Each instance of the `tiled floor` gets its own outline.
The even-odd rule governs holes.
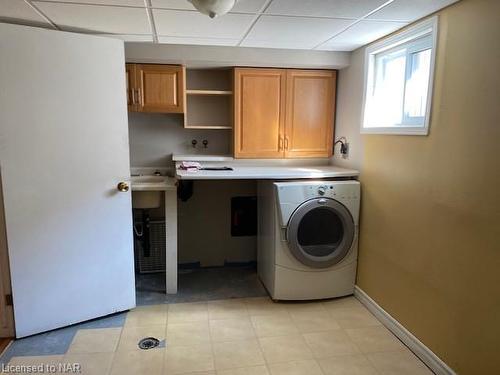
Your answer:
[[[166,303],[174,303],[189,302],[251,297],[266,296],[267,294],[264,288],[258,278],[255,264],[251,264],[247,266],[236,266],[205,268],[183,269],[179,269],[178,282],[179,288],[178,293],[169,295],[165,294],[165,273],[140,274],[136,275],[137,305],[146,305]]]
[[[62,355],[30,357],[19,356],[11,358],[10,364],[71,363],[81,363],[83,375],[128,375],[137,374],[160,375],[181,374],[204,375],[212,374],[223,375],[356,375],[369,374],[406,375],[433,374],[407,348],[384,327],[353,297],[349,297],[323,302],[301,303],[276,303],[265,297],[204,302],[155,305],[139,307],[128,313],[123,327],[83,329],[77,331],[67,351]],[[163,342],[160,348],[144,351],[137,348],[137,341],[146,336],[154,336]]]
[[[76,334],[81,330],[107,328],[119,328],[123,327],[127,313],[119,313],[110,316],[59,329],[13,341],[9,347],[0,357],[0,365],[8,363],[12,357],[23,356],[60,356],[66,353]]]

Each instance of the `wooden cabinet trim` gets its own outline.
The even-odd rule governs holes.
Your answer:
[[[285,112],[286,84],[286,72],[281,69],[264,69],[242,68],[235,68],[234,71],[234,127],[234,141],[233,148],[235,158],[284,158],[284,151],[282,145],[284,134]],[[251,77],[278,77],[280,81],[279,87],[280,91],[279,96],[279,106],[278,135],[275,140],[276,150],[255,150],[251,151],[243,149],[243,138],[250,135],[244,133],[243,115],[242,104],[244,87],[242,82],[244,78]]]
[[[333,70],[272,69],[262,68],[234,68],[234,136],[233,149],[235,158],[285,158],[330,157],[333,153],[334,125],[335,115],[336,83],[337,71]],[[277,145],[277,150],[272,152],[265,150],[244,150],[242,144],[243,140],[247,135],[243,134],[244,130],[242,102],[243,89],[242,84],[243,77],[255,77],[280,76],[280,114]],[[310,91],[316,95],[318,100],[311,99],[307,92],[308,83],[304,82],[306,92],[301,94],[296,86],[299,79],[308,77],[326,80],[317,84],[318,89]],[[296,121],[303,123],[302,129],[296,127]],[[303,95],[303,102],[300,101],[300,95]],[[300,106],[304,107],[301,111]]]
[[[286,108],[285,135],[285,158],[331,157],[333,149],[335,103],[336,75],[337,71],[287,69],[287,85]],[[297,143],[307,141],[308,137],[308,132],[303,132],[296,143],[294,139],[294,132],[295,120],[294,116],[296,107],[301,105],[306,107],[307,104],[296,102],[295,93],[296,88],[295,86],[297,77],[323,78],[328,80],[326,98],[325,100],[327,112],[322,111],[317,114],[324,115],[323,124],[318,124],[318,126],[324,125],[325,133],[324,144],[313,147],[294,146]],[[309,108],[302,108],[298,113],[309,113],[314,112]]]
[[[180,66],[170,65],[148,64],[138,64],[136,67],[136,78],[139,91],[138,106],[141,112],[177,113],[184,113],[185,91],[185,68]],[[168,104],[149,104],[146,102],[147,92],[147,87],[145,87],[145,75],[148,73],[169,73],[174,75],[173,91],[174,103],[170,105]]]
[[[127,74],[134,76],[127,77],[133,86],[132,91],[129,91],[129,104],[134,98],[135,104],[129,106],[129,110],[141,112],[166,113],[184,113],[186,100],[185,85],[185,67],[177,65],[151,64],[127,64]],[[171,95],[170,99],[171,103],[159,104],[147,103],[148,87],[145,87],[145,75],[149,73],[169,74],[173,75],[171,88],[167,88],[167,92],[158,92],[155,86],[151,95]]]
[[[234,106],[233,111],[234,127],[233,148],[234,156],[238,158],[286,158],[331,157],[333,150],[335,112],[336,84],[337,70],[315,70],[264,68],[234,68],[233,79]],[[176,65],[150,64],[126,64],[127,82],[127,101],[129,111],[168,113],[186,113],[186,78],[185,67]],[[279,77],[279,107],[269,110],[278,114],[277,136],[275,149],[270,149],[271,141],[261,138],[267,145],[267,149],[258,150],[258,146],[252,150],[244,150],[243,145],[243,139],[249,135],[244,133],[245,129],[242,117],[244,113],[242,108],[243,92],[242,80],[247,77]],[[328,113],[319,113],[319,121],[323,123],[323,128],[326,132],[323,137],[316,141],[312,140],[308,143],[308,135],[317,133],[307,133],[307,130],[297,131],[295,120],[311,124],[311,119],[304,119],[304,113],[312,113],[306,108],[302,111],[295,112],[298,106],[314,106],[314,104],[301,103],[296,97],[296,80],[302,77],[316,77],[330,80],[326,97]],[[173,74],[173,85],[169,100],[170,104],[147,103],[145,96],[148,89],[145,85],[145,74],[156,72]],[[309,97],[304,93],[304,101]],[[262,134],[256,134],[255,137],[262,137]],[[260,141],[256,138],[254,145]],[[303,117],[297,120],[296,116]],[[324,139],[324,143],[318,144]],[[277,106],[275,101],[272,105]]]
[[[136,64],[126,64],[126,76],[127,102],[127,106],[129,111],[137,111],[136,96],[137,85],[136,84]]]

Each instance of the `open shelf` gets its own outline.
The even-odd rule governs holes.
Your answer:
[[[232,73],[232,69],[187,69],[186,74],[186,110],[184,118],[184,127],[187,129],[202,129],[231,130],[233,121]]]
[[[232,129],[232,96],[226,95],[211,95],[207,96],[199,95],[189,95],[187,98],[187,111],[185,115],[185,120],[184,127],[194,129]]]
[[[187,69],[186,74],[186,87],[188,91],[192,90],[227,91],[232,91],[232,70],[225,68],[223,69]]]
[[[190,91],[189,89],[185,91],[187,95],[232,95],[233,93],[232,91],[226,90],[195,90],[191,89]]]
[[[227,130],[231,130],[232,128],[232,126],[227,126],[221,125],[223,126],[215,125],[189,125],[184,127],[186,129],[212,129]]]

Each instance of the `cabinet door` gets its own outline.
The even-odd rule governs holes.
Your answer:
[[[335,98],[336,71],[287,70],[287,88],[286,111],[285,140],[284,145],[286,157],[328,157],[332,156],[333,142]]]
[[[129,111],[137,111],[136,101],[137,95],[135,78],[136,76],[136,64],[126,64],[126,70],[125,68],[126,76],[127,102],[127,106]]]
[[[284,120],[285,119],[286,71],[278,69],[259,69],[235,68],[234,87],[234,154],[236,158],[280,158],[284,157],[283,142]]]
[[[177,113],[183,113],[185,100],[185,67],[179,66],[148,64],[136,64],[136,82],[139,90],[138,99],[138,110],[142,112]]]

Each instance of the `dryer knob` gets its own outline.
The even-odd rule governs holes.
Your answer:
[[[326,188],[323,186],[322,186],[318,188],[318,194],[322,196],[325,195],[326,191]]]

